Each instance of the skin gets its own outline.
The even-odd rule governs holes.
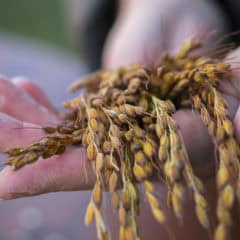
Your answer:
[[[210,31],[215,28],[224,33],[223,18],[220,12],[212,8],[208,1],[172,0],[164,1],[157,0],[147,1],[123,0],[119,4],[119,12],[118,17],[107,39],[103,55],[103,67],[111,68],[135,62],[143,63],[156,61],[160,53],[164,50],[175,51],[187,36]],[[53,157],[47,160],[40,160],[35,163],[15,172],[11,167],[5,167],[0,173],[0,199],[11,199],[58,191],[82,190],[89,189],[93,186],[95,178],[86,158],[85,149],[71,147],[63,155]],[[51,104],[42,90],[30,81],[23,78],[11,81],[1,76],[0,81],[0,150],[3,151],[19,145],[26,145],[44,136],[41,126],[49,124],[55,124],[61,121],[60,115]],[[174,116],[180,127],[194,170],[204,181],[210,204],[214,210],[216,205],[216,198],[214,174],[214,157],[212,144],[206,128],[201,121],[199,115],[189,110],[179,110]],[[159,239],[159,235],[163,239],[175,239],[192,239],[192,235],[196,239],[206,239],[210,235],[199,226],[194,215],[191,193],[187,193],[185,208],[185,216],[183,224],[179,224],[175,219],[172,213],[166,206],[166,187],[161,183],[156,183],[156,189],[163,207],[167,214],[167,225],[159,226],[152,218],[148,208],[145,203],[141,205],[141,214],[139,218],[142,239]],[[225,83],[221,86],[229,106],[231,116],[234,122],[236,137],[240,142],[240,121],[239,94],[240,80],[237,70],[232,77],[232,84]],[[232,239],[238,239],[240,235],[238,228],[233,228]],[[234,63],[240,59],[240,50],[235,50],[234,55]],[[211,214],[212,227],[215,223],[215,216]],[[115,229],[117,222],[110,223]],[[237,215],[234,223],[239,223]],[[173,23],[172,16],[176,19]],[[27,114],[23,109],[28,109]],[[229,58],[233,59],[232,54]],[[169,232],[173,233],[170,237]]]

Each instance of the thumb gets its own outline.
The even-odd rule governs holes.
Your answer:
[[[31,196],[51,192],[63,191],[84,190],[91,188],[94,183],[94,175],[91,168],[90,162],[87,161],[85,150],[82,148],[69,148],[62,156],[54,156],[46,160],[40,159],[35,163],[31,165],[28,165],[19,170],[15,171],[10,167],[4,168],[0,173],[0,199],[14,199],[14,198]]]
[[[150,63],[153,61],[157,60],[157,59],[164,48],[164,27],[162,19],[162,15],[150,4],[145,5],[138,3],[135,7],[131,6],[126,9],[126,8],[120,13],[108,37],[104,48],[102,60],[104,68],[110,69],[121,66],[129,64],[133,64],[140,63],[138,64]]]

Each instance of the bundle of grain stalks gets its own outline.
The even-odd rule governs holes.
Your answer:
[[[240,182],[239,147],[234,137],[233,127],[228,112],[227,105],[219,90],[219,83],[230,78],[231,66],[222,59],[206,55],[207,51],[201,50],[203,44],[195,39],[191,39],[184,43],[179,52],[174,56],[166,55],[162,56],[158,64],[149,66],[133,65],[124,67],[111,71],[99,71],[76,83],[71,86],[72,91],[84,88],[85,92],[78,97],[65,103],[65,107],[71,111],[60,126],[47,126],[43,129],[49,135],[25,148],[17,147],[6,152],[9,156],[7,164],[13,166],[15,171],[41,158],[45,159],[57,154],[63,154],[66,148],[72,145],[85,147],[88,158],[96,175],[96,181],[92,191],[91,199],[86,212],[85,221],[88,226],[95,219],[98,239],[110,239],[110,235],[105,224],[102,210],[103,194],[104,189],[112,193],[112,206],[118,213],[120,229],[119,234],[119,240],[139,239],[136,219],[139,213],[139,194],[136,185],[141,185],[144,190],[154,218],[160,223],[164,223],[166,219],[165,215],[156,196],[153,181],[160,176],[168,190],[168,204],[172,209],[178,219],[183,219],[183,211],[184,189],[187,187],[191,189],[194,198],[196,215],[200,223],[204,228],[209,229],[208,204],[205,197],[204,187],[200,179],[195,175],[188,157],[177,123],[172,117],[175,111],[184,106],[198,111],[209,132],[213,139],[217,154],[217,172],[216,177],[218,193],[217,213],[218,225],[215,230],[215,240],[227,240],[232,221],[231,212],[235,199],[240,200]]]

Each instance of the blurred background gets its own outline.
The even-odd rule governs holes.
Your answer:
[[[0,0],[0,27],[1,31],[4,31],[18,34],[22,36],[30,37],[37,40],[54,45],[60,48],[64,48],[68,50],[71,50],[66,30],[64,18],[63,1],[55,0],[47,1],[49,0],[43,0],[39,1],[35,0],[23,0],[19,1],[11,0]]]
[[[36,82],[46,91],[49,97],[57,107],[60,107],[63,101],[72,96],[66,92],[67,86],[88,71],[85,65],[76,52],[69,33],[68,22],[66,18],[66,6],[63,1],[57,0],[23,0],[19,1],[13,0],[0,0],[0,74],[6,75],[9,79],[15,76],[23,75]],[[83,222],[85,209],[90,197],[88,192],[70,192],[66,193],[55,193],[34,197],[9,201],[0,201],[0,240],[64,240],[87,239],[95,239],[94,227],[86,228]]]

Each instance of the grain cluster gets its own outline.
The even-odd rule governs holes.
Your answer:
[[[193,38],[186,42],[175,56],[164,55],[158,64],[149,66],[133,65],[124,67],[111,71],[99,71],[72,85],[70,90],[86,89],[81,95],[65,103],[65,108],[70,110],[68,116],[59,126],[49,126],[43,127],[48,136],[24,148],[20,147],[7,151],[9,157],[6,164],[13,166],[16,171],[27,164],[35,162],[40,158],[46,159],[54,155],[63,154],[66,148],[72,145],[85,147],[88,158],[96,175],[96,179],[85,217],[85,222],[87,226],[95,220],[99,240],[110,239],[110,234],[104,220],[104,214],[102,210],[103,196],[104,191],[110,191],[112,205],[117,213],[119,222],[119,240],[126,240],[140,239],[136,220],[139,213],[139,193],[138,186],[143,188],[153,216],[161,224],[166,221],[166,217],[156,193],[156,188],[153,183],[159,177],[168,188],[168,204],[172,209],[177,218],[181,220],[184,216],[183,205],[186,187],[191,189],[195,205],[195,212],[199,222],[204,228],[209,229],[210,225],[208,213],[209,208],[207,202],[203,183],[195,174],[187,154],[181,134],[181,130],[173,118],[175,111],[183,107],[188,107],[198,111],[212,138],[216,151],[217,164],[216,183],[218,194],[218,200],[216,210],[218,221],[214,236],[216,240],[224,240],[228,238],[232,222],[231,211],[235,202],[240,196],[240,182],[239,147],[234,137],[233,127],[229,115],[227,105],[219,90],[219,83],[228,78],[232,68],[221,59],[207,56],[199,51],[202,46],[201,42]]]

